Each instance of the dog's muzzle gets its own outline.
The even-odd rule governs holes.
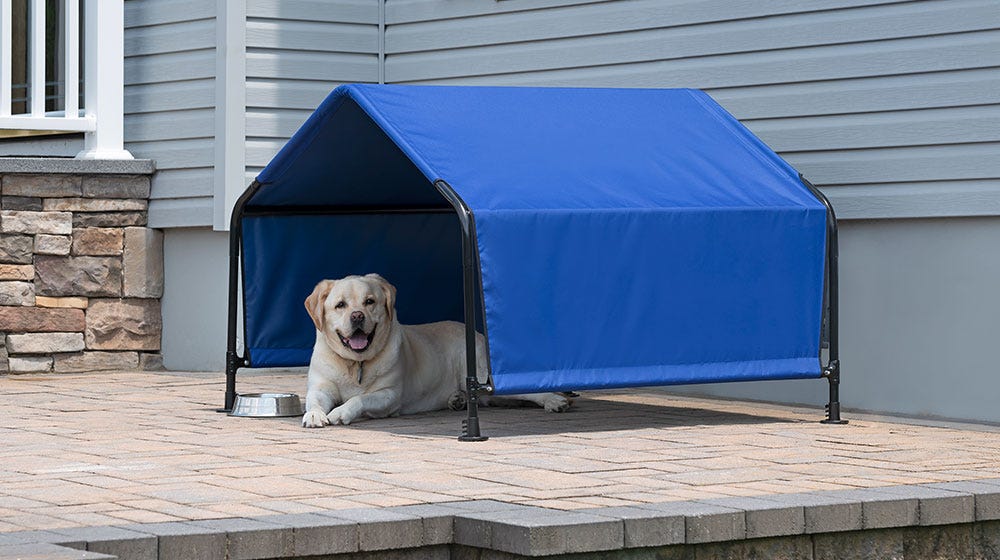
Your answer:
[[[344,346],[356,352],[361,353],[367,349],[371,343],[375,335],[377,328],[377,324],[370,333],[366,333],[359,328],[354,331],[350,337],[345,337],[338,331],[336,333]]]

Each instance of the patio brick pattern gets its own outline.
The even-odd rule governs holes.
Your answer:
[[[761,508],[760,500],[746,500],[748,529],[759,535],[797,524],[798,508],[804,508],[801,521],[808,532],[850,530],[896,524],[911,518],[919,504],[923,524],[972,519],[976,512],[988,519],[1000,517],[995,480],[977,485],[969,481],[1000,478],[1000,429],[964,424],[934,426],[906,421],[852,416],[848,426],[819,425],[820,411],[740,402],[677,397],[655,390],[586,393],[568,413],[554,415],[535,409],[485,409],[482,414],[487,443],[456,442],[462,413],[440,412],[310,430],[300,427],[298,418],[266,419],[232,418],[214,411],[224,394],[221,374],[130,373],[0,376],[0,391],[6,399],[0,419],[0,532],[263,517],[482,500],[563,510],[647,507],[662,509],[665,502],[703,500],[705,531],[736,529],[724,514],[748,496],[775,501],[774,509]],[[240,391],[305,391],[304,373],[264,374],[249,372],[240,377]],[[876,488],[864,513],[852,492]],[[644,515],[632,511],[630,525],[640,532]],[[968,495],[971,488],[984,497],[978,505]],[[924,485],[919,489],[899,490],[898,485]]]

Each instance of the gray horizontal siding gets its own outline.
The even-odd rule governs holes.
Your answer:
[[[214,185],[216,38],[215,2],[190,1],[128,0],[125,4],[125,146],[135,157],[155,159],[158,170],[151,181],[150,224],[156,227],[201,226],[211,224]]]
[[[248,20],[246,26],[246,39],[248,48],[281,49],[287,51],[315,51],[370,54],[378,52],[379,44],[378,27],[374,25],[305,21],[289,21],[254,18]]]
[[[197,109],[212,109],[215,105],[215,81],[213,77],[173,82],[129,85],[125,87],[124,96],[124,107],[126,115],[134,115],[140,113],[171,111],[179,111]]]
[[[826,11],[837,8],[893,2],[898,0],[829,0],[770,2],[733,2],[729,0],[703,0],[695,2],[674,2],[659,0],[624,0],[615,2],[606,2],[500,14],[484,17],[439,20],[414,24],[400,23],[388,28],[386,36],[386,52],[405,52],[439,50],[510,43],[526,44],[577,37],[592,37],[611,34],[624,34],[622,38],[630,40],[642,39],[635,33],[647,30],[657,31],[741,20],[763,28],[772,23],[771,16],[783,15],[781,25],[793,27],[800,18],[838,18],[839,12]],[[877,16],[877,8],[868,7],[865,11]]]
[[[1000,74],[993,68],[978,69],[815,81],[744,87],[743,86],[712,88],[706,90],[730,111],[744,119],[791,117],[802,115],[831,115],[905,110],[911,109],[970,106],[1000,103]]]
[[[213,197],[207,197],[192,197],[173,199],[150,200],[148,212],[148,223],[150,227],[157,228],[190,227],[198,227],[213,223]]]
[[[167,111],[130,114],[125,116],[125,126],[129,133],[129,142],[135,143],[140,142],[146,143],[182,139],[205,138],[214,138],[214,108],[177,111]]]
[[[386,82],[598,87],[691,87],[704,89],[810,179],[825,189],[844,218],[909,217],[1000,214],[997,202],[983,203],[1000,194],[1000,13],[995,0],[915,1],[786,0],[773,2],[626,0],[616,2],[489,0],[402,0],[386,5]]]
[[[788,153],[796,151],[842,150],[904,146],[941,145],[947,144],[993,142],[1000,141],[1000,113],[995,105],[864,114],[837,115],[744,120],[745,124],[776,151]]]
[[[170,52],[175,52],[181,49],[186,50],[193,50],[214,49],[215,43],[215,20],[213,16],[203,19],[132,28],[125,38],[124,44],[125,52],[132,57]]]
[[[251,108],[249,112],[260,111],[266,111],[269,107],[277,110],[294,109],[312,111],[329,95],[332,90],[346,81],[300,81],[259,78],[251,78],[246,81],[246,98],[247,106]]]
[[[22,138],[0,139],[0,157],[73,157],[84,149],[83,133],[71,135],[43,136]]]
[[[686,58],[667,58],[659,60],[612,63],[605,60],[591,65],[577,59],[576,64],[543,68],[531,61],[523,71],[510,66],[501,47],[493,55],[499,62],[483,66],[451,60],[454,64],[413,64],[402,55],[387,55],[386,80],[393,82],[451,83],[511,85],[547,85],[591,87],[678,87],[685,85],[702,88],[727,87],[852,78],[994,67],[1000,36],[1000,31],[983,31],[930,37],[908,38],[732,54],[696,55]]]
[[[366,24],[378,26],[379,18],[379,9],[378,0],[246,0],[246,6],[248,17],[267,18],[276,20],[322,22]]]
[[[246,142],[245,161],[248,176],[252,176],[270,160],[326,96],[339,84],[352,82],[378,82],[380,43],[378,0],[346,0],[324,1],[290,0],[248,0],[247,5],[246,103]]]
[[[126,0],[124,17],[126,29],[134,29],[149,26],[156,26],[181,22],[215,18],[215,3],[202,0],[171,0],[167,2],[160,0]]]
[[[127,142],[126,146],[136,157],[151,158],[152,154],[156,154],[156,166],[158,171],[173,169],[208,168],[214,166],[214,138],[194,138],[190,139],[178,139],[162,141],[140,142]],[[212,193],[211,184],[205,186],[206,196]],[[155,192],[150,195],[154,198],[158,197],[160,193]]]
[[[886,6],[774,18],[746,20],[671,28],[536,41],[497,44],[498,37],[482,38],[484,45],[433,51],[407,51],[395,49],[387,37],[387,80],[404,81],[477,75],[488,75],[543,71],[557,69],[631,64],[672,60],[702,60],[708,57],[726,57],[740,52],[755,56],[783,51],[792,56],[807,54],[790,49],[851,43],[880,42],[885,40],[935,34],[988,30],[1000,27],[1000,11],[992,0],[971,2],[954,2],[932,9],[917,4],[904,7]],[[863,47],[853,50],[860,57],[870,50]],[[786,73],[783,77],[786,81],[795,74]],[[515,34],[506,41],[517,38]]]
[[[387,3],[386,20],[387,24],[400,24],[443,19],[464,18],[468,17],[545,9],[563,6],[570,6],[601,3],[609,0],[525,0],[479,1],[429,0],[393,0]]]

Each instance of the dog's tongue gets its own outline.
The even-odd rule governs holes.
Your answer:
[[[355,350],[361,350],[365,348],[368,343],[368,337],[363,331],[357,330],[349,339],[349,343],[351,348]]]

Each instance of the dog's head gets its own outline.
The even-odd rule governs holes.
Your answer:
[[[363,361],[376,357],[384,347],[395,324],[395,288],[379,275],[369,274],[364,276],[351,276],[338,280],[324,280],[318,283],[311,295],[305,301],[305,306],[317,329],[325,339],[328,346],[338,355],[348,360]]]

